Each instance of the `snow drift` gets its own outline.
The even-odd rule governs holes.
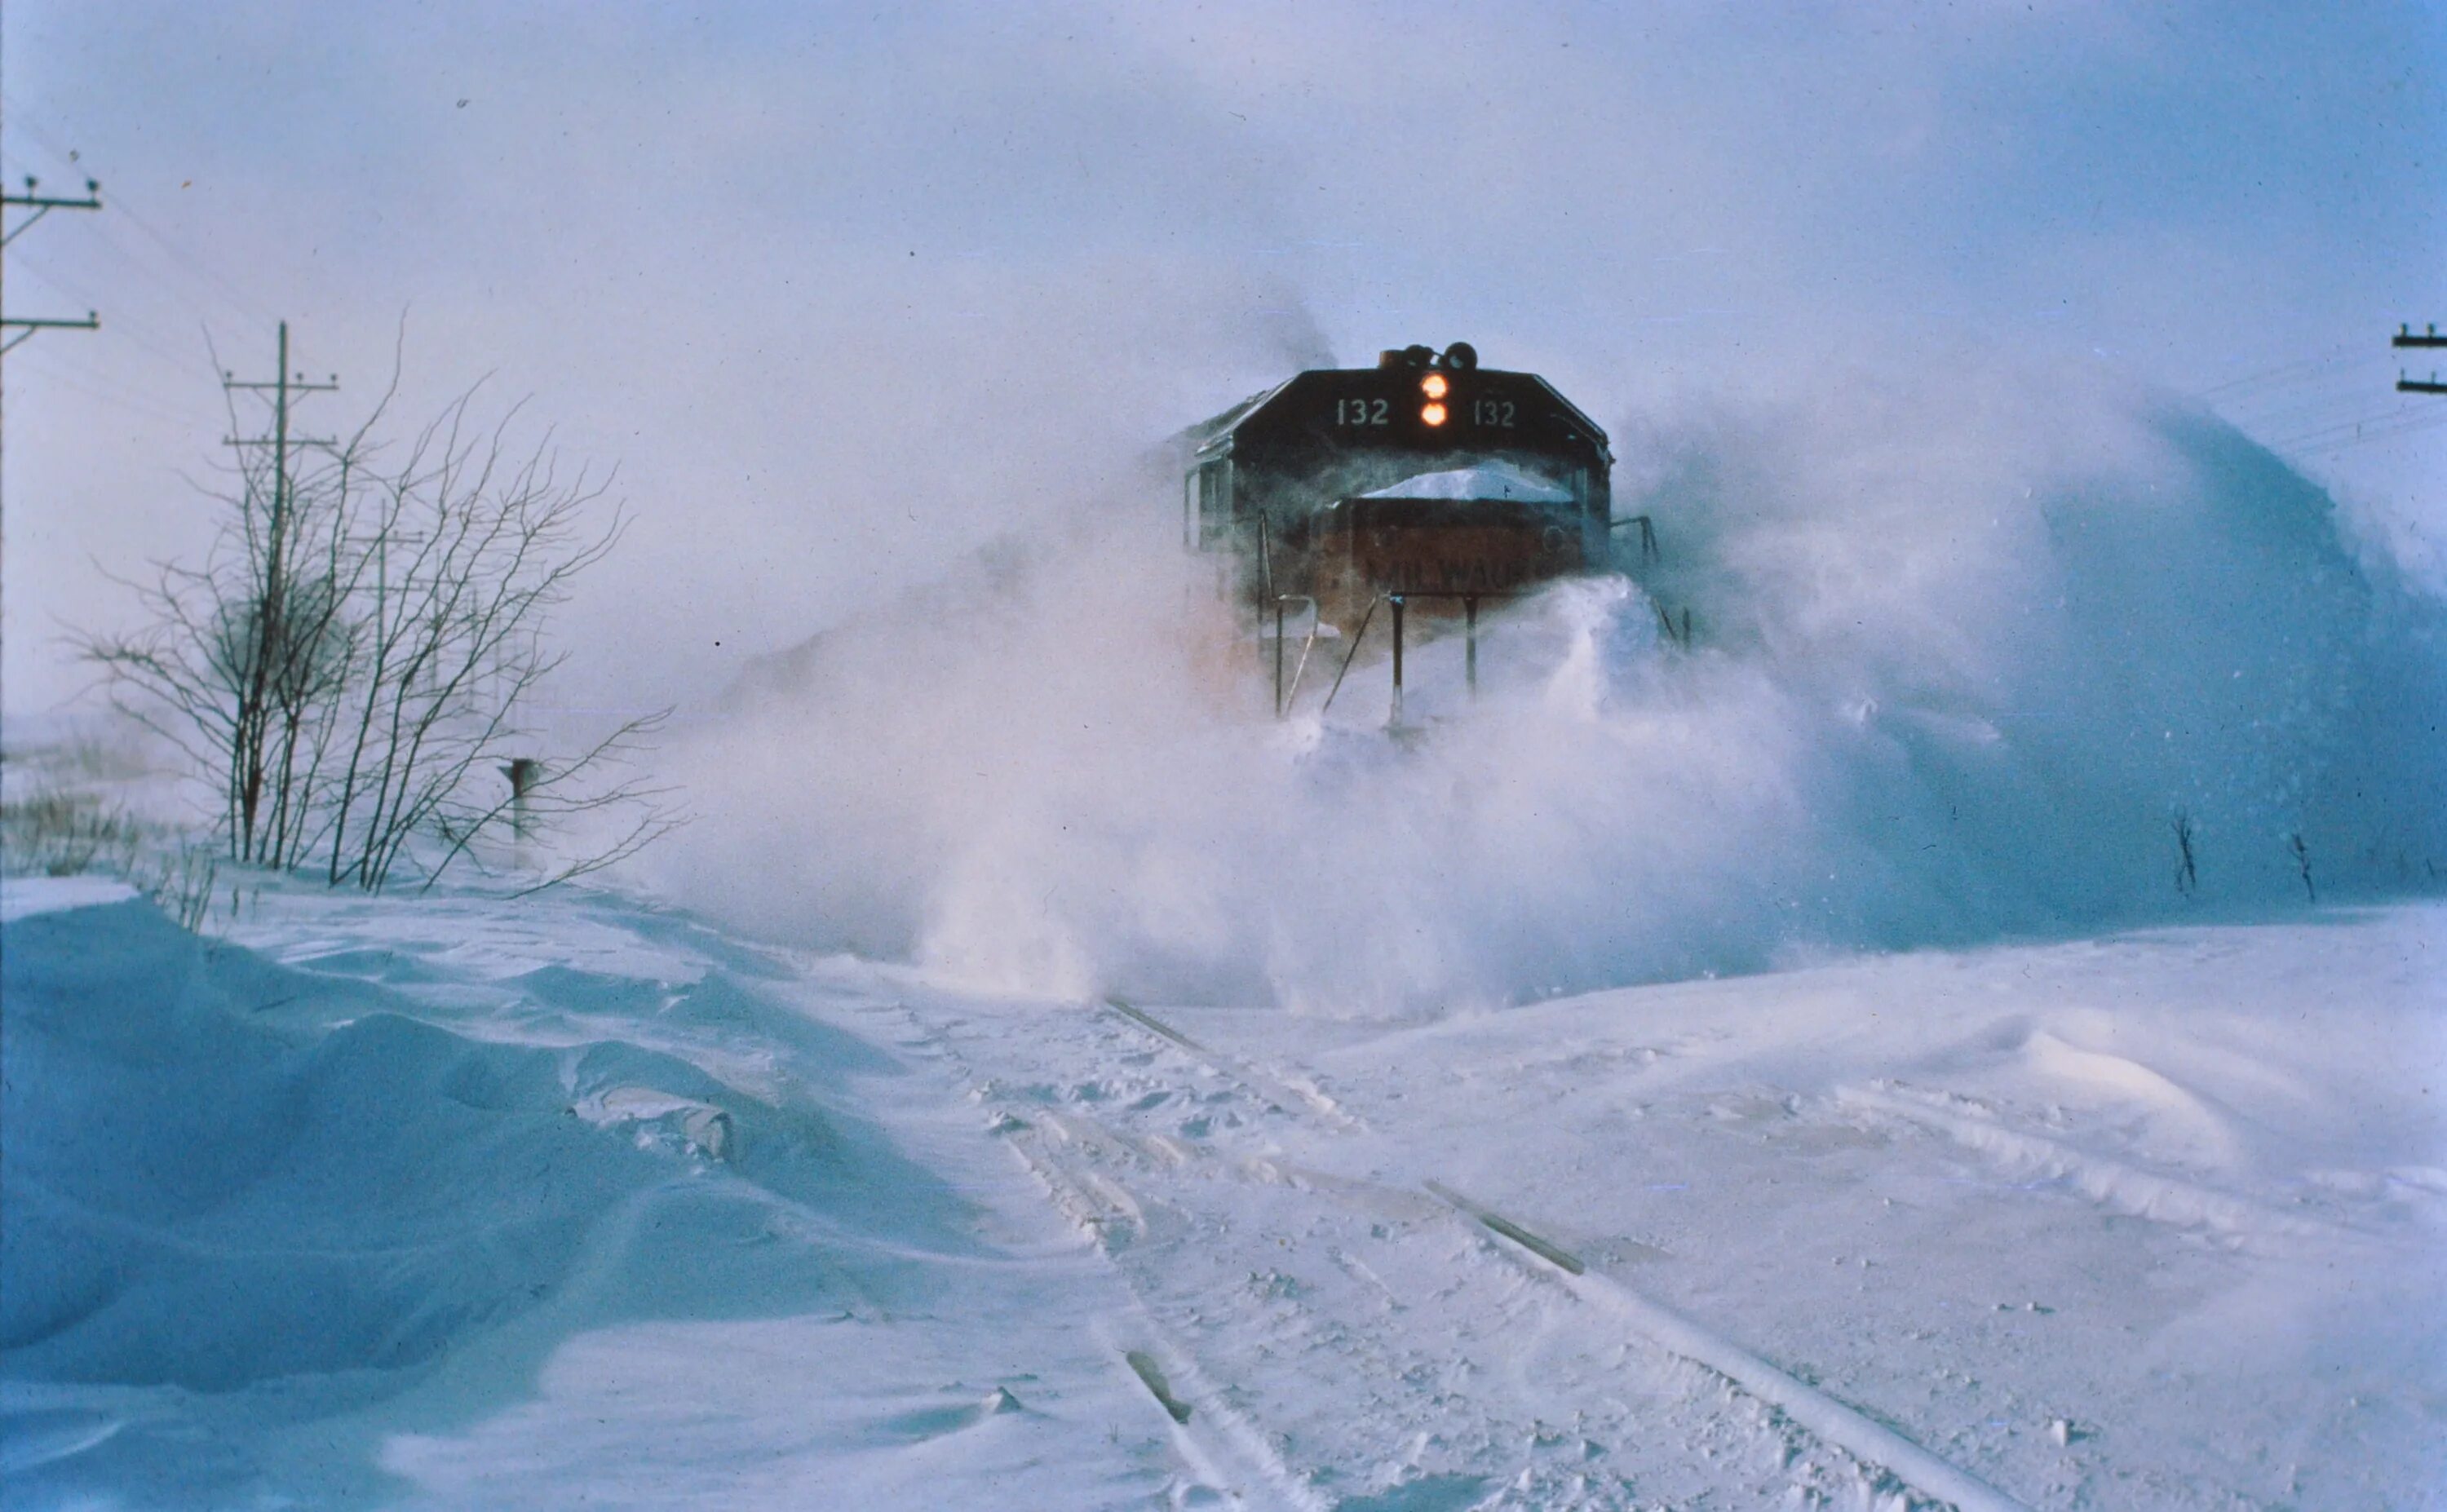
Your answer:
[[[1090,1262],[1045,1214],[979,1202],[1009,1160],[890,1052],[814,1016],[808,1004],[872,1006],[861,970],[844,967],[825,989],[683,920],[568,895],[515,901],[463,888],[406,904],[301,887],[251,909],[249,948],[184,934],[122,886],[36,878],[0,887],[7,1034],[0,1042],[0,1472],[10,1506],[434,1505],[595,1503],[900,1505],[1146,1504],[1164,1482],[1146,1432],[1114,1434],[1137,1406],[1077,1319],[1103,1307]],[[869,1109],[918,1111],[887,1132]]]
[[[206,1456],[157,1410],[20,1409],[45,1393],[164,1389],[223,1400],[222,1415],[315,1416],[395,1395],[484,1341],[483,1380],[520,1382],[572,1332],[633,1318],[771,1316],[882,1295],[918,1302],[911,1268],[878,1257],[915,1245],[969,1250],[926,1174],[814,1111],[743,1096],[686,1060],[621,1039],[541,1045],[471,1038],[418,1018],[409,1000],[373,983],[292,969],[181,932],[144,901],[110,902],[49,882],[54,908],[7,924],[4,1146],[0,1144],[0,1344],[9,1363],[0,1441],[14,1490],[46,1502],[99,1476],[124,1490],[150,1485],[175,1505],[254,1472]],[[650,998],[667,1027],[739,1012],[747,1000],[719,972]],[[541,979],[510,984],[545,1002],[571,984]],[[48,1418],[101,1433],[50,1444]],[[821,1238],[821,1259],[776,1234]],[[72,1461],[56,1485],[38,1465]]]
[[[275,1375],[414,1367],[563,1293],[580,1268],[685,1275],[691,1296],[709,1284],[704,1235],[759,1233],[770,1193],[822,1189],[815,1154],[835,1143],[824,1126],[743,1099],[687,1063],[619,1042],[555,1049],[470,1040],[412,1017],[382,988],[282,969],[243,951],[204,944],[138,900],[11,921],[7,960],[7,1224],[0,1240],[0,1339],[14,1376],[231,1390]],[[735,1159],[757,1183],[673,1180]],[[684,1251],[653,1253],[692,1228]],[[339,1027],[304,1029],[300,1013]]]
[[[1764,966],[1835,952],[1946,943],[2434,885],[2447,851],[2438,726],[2447,698],[2438,605],[2404,590],[2387,562],[2358,554],[2325,495],[2237,432],[2154,396],[2061,375],[1978,371],[1887,385],[1862,379],[1811,405],[1718,406],[1618,430],[1618,514],[1650,513],[1665,556],[1640,576],[1557,589],[1493,633],[1489,696],[1465,708],[1451,642],[1415,655],[1410,710],[1428,739],[1385,740],[1383,673],[1362,664],[1324,721],[1317,680],[1289,725],[1267,719],[1253,649],[1172,543],[1167,508],[1123,501],[772,661],[682,760],[706,820],[663,862],[672,884],[770,933],[916,957],[949,973],[1015,990],[1254,997],[1362,1011]],[[1660,646],[1656,606],[1694,612],[1695,650]]]

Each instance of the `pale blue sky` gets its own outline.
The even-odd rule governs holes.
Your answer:
[[[197,544],[206,512],[178,476],[209,466],[225,427],[199,331],[237,367],[265,369],[275,317],[293,321],[302,366],[351,386],[308,412],[336,425],[382,377],[405,310],[412,407],[489,371],[581,456],[619,463],[638,530],[572,621],[648,702],[683,694],[1104,477],[1137,447],[1326,348],[1351,363],[1385,345],[1470,338],[1494,364],[1546,370],[1606,425],[1692,393],[1803,393],[1842,368],[1962,348],[2089,361],[2212,403],[2404,530],[2441,530],[2447,428],[2404,431],[2384,335],[2399,321],[2447,318],[2447,22],[2436,6],[221,6],[12,0],[0,22],[0,165],[59,184],[90,171],[112,209],[52,218],[8,249],[10,313],[103,312],[101,333],[41,335],[8,359],[6,705],[46,708],[73,685],[48,639],[54,619],[104,620],[120,602],[92,568]]]

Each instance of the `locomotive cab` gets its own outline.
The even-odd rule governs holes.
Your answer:
[[[1352,633],[1379,602],[1437,618],[1476,619],[1481,603],[1515,597],[1557,578],[1605,569],[1610,563],[1610,453],[1604,432],[1538,375],[1481,369],[1467,343],[1439,354],[1423,346],[1384,352],[1375,369],[1308,370],[1187,432],[1189,458],[1185,499],[1185,544],[1218,558],[1234,596],[1256,609],[1261,629],[1288,601],[1313,606],[1317,623]]]

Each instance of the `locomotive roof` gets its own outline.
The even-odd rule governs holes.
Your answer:
[[[1376,367],[1354,369],[1311,369],[1250,396],[1205,421],[1190,426],[1181,435],[1193,455],[1205,455],[1228,446],[1232,437],[1247,424],[1260,419],[1278,402],[1306,381],[1320,378],[1365,378],[1394,371],[1412,376],[1417,369]],[[1592,441],[1602,454],[1611,461],[1610,444],[1605,431],[1538,374],[1488,369],[1470,369],[1466,375],[1475,379],[1533,386]]]
[[[1244,419],[1265,403],[1283,391],[1293,380],[1285,380],[1242,400],[1209,419],[1187,427],[1185,435],[1192,444],[1192,450],[1204,450],[1212,440],[1232,430]]]

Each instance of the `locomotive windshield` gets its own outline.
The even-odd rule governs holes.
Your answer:
[[[1579,501],[1572,491],[1524,468],[1496,460],[1475,465],[1421,474],[1367,493],[1364,497],[1376,498],[1512,501],[1527,503],[1572,503]]]

